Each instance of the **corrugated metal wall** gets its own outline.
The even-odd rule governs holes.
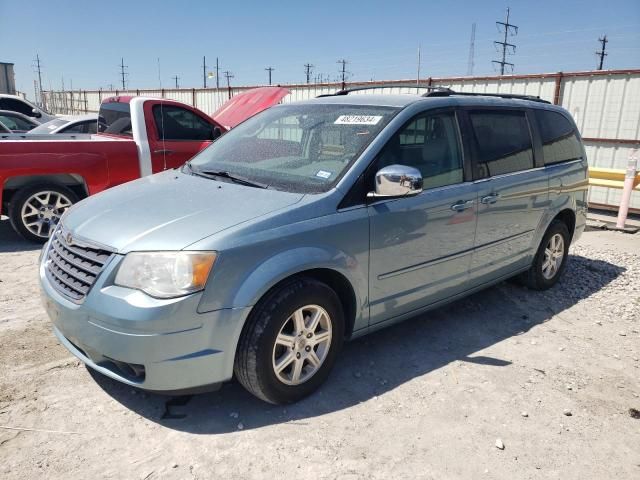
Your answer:
[[[589,162],[591,166],[625,169],[632,149],[640,147],[640,70],[540,74],[532,75],[509,75],[501,77],[464,77],[423,79],[421,83],[436,86],[445,86],[461,92],[506,93],[533,95],[563,106],[573,115],[584,139]],[[68,114],[97,112],[102,99],[116,95],[139,95],[172,99],[195,106],[210,115],[229,98],[229,91],[225,89],[184,89],[105,91],[44,92],[45,106],[54,113]],[[282,101],[286,103],[313,98],[340,90],[340,83],[329,84],[287,85],[292,93]],[[591,203],[614,207],[620,204],[621,190],[592,186],[589,197]],[[401,80],[397,81],[352,83],[348,86],[386,85],[384,89],[364,91],[357,94],[386,93],[416,93],[417,89],[399,86],[416,81]],[[640,192],[636,189],[632,194],[631,208],[640,209]],[[231,95],[254,87],[232,87]]]

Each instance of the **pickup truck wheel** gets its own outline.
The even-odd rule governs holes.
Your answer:
[[[335,362],[336,356],[342,345],[344,334],[344,317],[340,301],[335,292],[325,284],[310,278],[298,278],[267,294],[254,308],[245,326],[237,348],[234,370],[237,379],[248,391],[264,401],[275,404],[283,404],[295,402],[314,392],[327,378]]]
[[[78,198],[74,192],[63,186],[48,184],[42,184],[25,187],[20,190],[12,197],[9,210],[10,219],[14,230],[26,239],[35,242],[44,243],[53,232],[62,215],[73,203],[77,202]]]
[[[565,223],[559,220],[554,220],[547,229],[532,264],[530,268],[523,276],[523,280],[527,287],[536,290],[545,290],[555,285],[562,273],[566,265],[570,240],[570,235],[567,227]]]

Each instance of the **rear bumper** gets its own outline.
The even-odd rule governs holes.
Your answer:
[[[236,345],[249,308],[226,309],[205,313],[196,313],[201,294],[196,294],[176,299],[166,300],[154,299],[140,292],[103,283],[113,269],[113,265],[107,266],[82,304],[75,304],[59,294],[50,284],[41,265],[40,270],[40,283],[45,308],[53,323],[53,330],[60,342],[73,354],[91,368],[120,382],[148,390],[169,392],[193,389],[226,381],[232,377]]]

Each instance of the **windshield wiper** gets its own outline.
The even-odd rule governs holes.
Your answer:
[[[225,178],[231,180],[232,182],[252,187],[259,188],[267,189],[269,185],[247,179],[248,178],[233,174],[227,171],[198,170],[196,170],[189,164],[191,171],[197,175],[200,175],[208,177],[214,177]]]

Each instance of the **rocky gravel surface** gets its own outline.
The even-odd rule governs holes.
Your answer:
[[[611,232],[587,232],[571,250],[570,262],[561,283],[547,292],[533,292],[508,281],[435,311],[347,344],[329,381],[315,396],[285,408],[263,404],[232,382],[216,393],[172,398],[149,394],[124,386],[89,371],[56,342],[38,296],[36,266],[39,251],[12,236],[5,221],[0,225],[0,478],[229,479],[262,478],[363,479],[373,478],[450,479],[638,479],[640,475],[640,237]]]

